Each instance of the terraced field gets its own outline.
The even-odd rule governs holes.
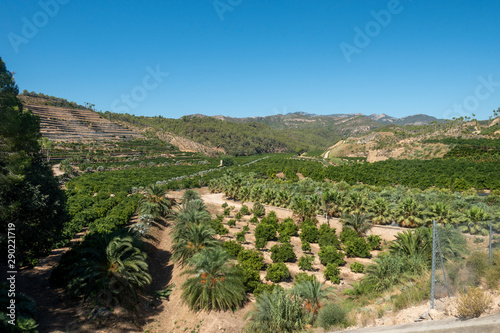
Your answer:
[[[25,108],[29,109],[35,114],[40,117],[40,124],[42,136],[54,141],[64,142],[101,141],[116,141],[142,138],[142,135],[110,121],[102,117],[94,111],[88,110],[55,107],[51,106],[46,106],[25,104]]]

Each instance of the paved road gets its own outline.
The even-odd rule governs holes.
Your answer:
[[[500,333],[500,314],[493,315],[476,319],[464,320],[452,319],[432,321],[432,320],[417,323],[405,324],[393,326],[384,326],[333,332],[336,333],[344,332],[353,333],[413,333],[421,332],[444,333]]]

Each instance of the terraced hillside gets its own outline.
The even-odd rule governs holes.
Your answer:
[[[41,132],[42,136],[54,141],[72,142],[87,141],[104,141],[125,140],[137,138],[142,138],[142,135],[110,121],[102,117],[95,112],[87,109],[76,109],[37,105],[25,104],[25,108],[30,110],[40,117]]]

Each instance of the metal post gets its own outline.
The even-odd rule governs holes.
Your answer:
[[[439,250],[441,264],[444,278],[444,280],[447,290],[448,298],[450,298],[450,293],[447,281],[446,273],[445,270],[443,257],[440,245],[439,236],[436,230],[436,238],[438,246],[438,250]]]
[[[493,265],[492,264],[492,233],[492,222],[490,222],[490,226],[489,239],[489,266]]]
[[[432,253],[432,261],[431,282],[431,309],[434,309],[434,305],[435,285],[435,270],[436,250],[436,220],[434,220],[433,223],[433,232]]]

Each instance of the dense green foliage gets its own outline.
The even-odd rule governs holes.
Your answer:
[[[275,282],[275,283],[284,281],[290,278],[291,276],[287,266],[282,262],[272,264],[268,265],[268,266],[266,271],[267,273],[265,278],[270,281]]]
[[[244,285],[241,279],[241,274],[238,268],[229,263],[229,255],[222,248],[218,247],[211,250],[206,249],[193,256],[189,261],[190,267],[183,273],[191,275],[182,285],[182,298],[190,307],[193,311],[206,310],[230,310],[242,305],[246,298]]]
[[[152,281],[148,271],[147,256],[141,248],[143,243],[132,233],[128,233],[127,229],[120,229],[112,233],[104,234],[94,234],[86,237],[82,243],[63,255],[60,263],[52,273],[51,279],[56,285],[63,286],[74,296],[82,296],[104,306],[111,306],[115,304],[130,306],[137,301],[137,292],[141,290]]]
[[[271,248],[271,258],[275,263],[280,262],[295,262],[296,260],[296,256],[294,252],[293,247],[290,243],[286,243],[279,245],[277,244],[272,247]]]
[[[302,308],[303,301],[297,296],[290,295],[280,288],[273,288],[272,292],[265,292],[258,296],[254,309],[245,316],[250,318],[249,322],[246,328],[247,332],[265,333],[278,332],[301,332],[306,323],[306,315]]]
[[[7,254],[7,235],[15,235],[16,260],[9,262],[17,266],[36,264],[39,258],[49,252],[58,240],[63,223],[66,219],[65,208],[65,197],[50,169],[43,164],[40,154],[40,147],[39,118],[24,110],[21,103],[17,98],[18,88],[14,81],[12,74],[7,70],[4,62],[0,57],[0,124],[0,249]],[[1,260],[6,260],[8,256],[3,256]]]

